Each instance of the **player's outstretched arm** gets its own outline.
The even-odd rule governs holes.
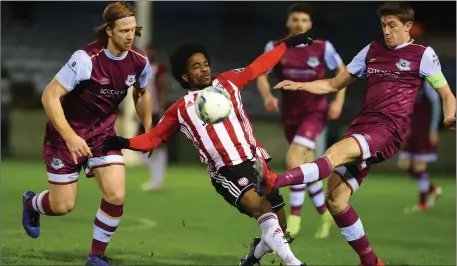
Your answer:
[[[335,77],[331,79],[318,80],[311,82],[294,82],[289,80],[285,80],[280,82],[274,86],[274,89],[295,90],[302,90],[307,91],[314,94],[326,94],[335,93],[339,91],[348,86],[351,82],[356,79],[346,70],[342,72]]]
[[[129,139],[118,136],[111,136],[106,139],[103,144],[103,151],[127,149],[146,152],[154,149],[159,146],[162,142],[166,141],[178,130],[180,125],[177,113],[177,108],[178,104],[176,103],[167,110],[162,118],[156,126],[147,132]]]
[[[250,64],[246,68],[240,69],[225,72],[220,75],[234,83],[237,87],[242,87],[250,82],[255,79],[269,71],[273,66],[277,64],[284,54],[286,52],[287,48],[302,44],[310,45],[313,41],[305,34],[300,34],[289,38],[279,45],[271,50],[263,54],[257,58]]]

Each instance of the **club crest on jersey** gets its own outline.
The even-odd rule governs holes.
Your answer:
[[[412,68],[410,68],[411,62],[407,60],[401,58],[399,62],[396,63],[397,68],[401,71],[408,71]]]
[[[136,78],[135,74],[131,74],[130,76],[129,74],[126,80],[125,83],[128,87],[130,87],[136,82]]]
[[[318,57],[309,57],[308,61],[307,62],[308,66],[312,67],[313,68],[317,67],[320,63]]]
[[[246,177],[242,177],[242,178],[238,180],[238,184],[243,187],[247,186],[249,183],[248,179]]]
[[[56,170],[57,170],[61,169],[64,165],[61,159],[57,158],[54,157],[51,162],[51,167]]]

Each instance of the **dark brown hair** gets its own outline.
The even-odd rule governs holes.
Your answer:
[[[295,12],[305,13],[311,16],[312,10],[311,6],[309,4],[305,3],[295,3],[291,5],[290,5],[288,9],[288,13],[287,14],[289,15]]]
[[[134,7],[124,2],[115,2],[106,6],[104,11],[102,17],[104,23],[102,25],[95,28],[94,31],[97,41],[106,47],[108,43],[108,36],[106,30],[108,27],[113,28],[114,24],[116,20],[130,16],[135,16],[135,11]],[[140,25],[136,27],[135,35],[141,36],[141,32],[142,28]]]
[[[407,3],[405,2],[389,1],[382,5],[378,8],[377,13],[379,18],[386,16],[394,16],[396,17],[404,24],[410,21],[414,21],[414,9]]]

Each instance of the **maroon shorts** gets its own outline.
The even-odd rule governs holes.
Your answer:
[[[360,124],[350,125],[343,138],[351,137],[355,139],[359,147],[361,154],[361,156],[357,163],[349,164],[335,168],[335,172],[342,177],[344,181],[348,184],[352,191],[355,192],[366,177],[369,171],[371,164],[379,163],[390,158],[395,155],[401,146],[401,142],[392,129],[386,125],[365,123],[367,124]]]
[[[425,118],[419,118],[414,115],[412,121],[411,126],[408,131],[405,137],[405,141],[403,146],[399,154],[399,159],[409,159],[420,162],[433,162],[437,160],[437,147],[430,144],[429,136],[430,132],[429,129],[430,123],[429,119]]]
[[[287,139],[289,143],[294,143],[299,144],[315,151],[316,145],[316,140],[322,132],[324,130],[327,119],[327,113],[323,112],[312,112],[314,113],[309,113],[299,119],[293,120],[285,118],[284,123],[284,131]]]
[[[94,177],[92,170],[96,168],[112,165],[125,165],[121,151],[110,151],[107,153],[102,153],[102,144],[104,139],[106,139],[107,135],[102,136],[97,136],[85,141],[91,148],[93,156],[92,158],[79,157],[77,165],[73,160],[72,156],[64,142],[46,143],[43,147],[43,156],[46,167],[49,183],[54,184],[63,185],[77,182],[81,169],[84,168],[86,177]]]

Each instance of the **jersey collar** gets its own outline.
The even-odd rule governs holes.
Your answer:
[[[104,52],[107,57],[113,60],[121,60],[125,59],[126,55],[127,57],[128,51],[123,52],[120,56],[115,56],[110,53],[108,49],[104,49]]]

